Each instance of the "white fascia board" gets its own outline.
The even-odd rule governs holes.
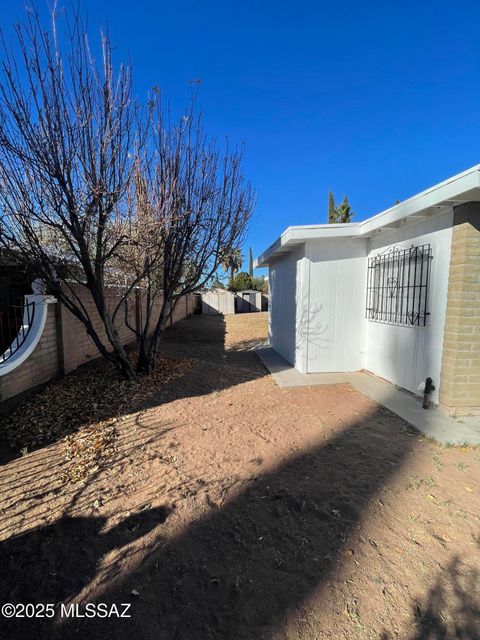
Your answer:
[[[281,236],[271,245],[258,257],[254,261],[254,268],[257,268],[267,266],[269,257],[280,249],[282,245],[281,242],[282,236]]]
[[[364,238],[369,237],[376,231],[382,228],[394,227],[411,217],[412,222],[422,216],[422,213],[435,207],[439,208],[443,205],[452,206],[451,200],[456,204],[478,198],[480,201],[480,164],[475,166],[440,183],[406,200],[359,223],[310,225],[288,227],[282,234],[265,252],[260,255],[254,263],[255,267],[267,266],[273,256],[289,250],[294,245],[303,243],[310,240],[336,238]]]
[[[480,187],[480,165],[471,168],[436,185],[370,218],[359,223],[361,230],[361,235],[365,235],[382,227],[387,226],[436,206],[441,206],[445,201],[454,200],[459,203],[464,201],[462,195]]]
[[[344,224],[329,224],[309,226],[296,226],[288,227],[285,233],[287,234],[287,242],[291,244],[304,242],[308,240],[323,239],[327,239],[333,237],[353,237],[359,235],[360,231],[360,223],[346,223]]]
[[[272,256],[280,254],[291,249],[292,246],[300,244],[310,240],[325,239],[341,237],[346,237],[350,238],[359,236],[360,230],[360,223],[347,223],[345,224],[334,224],[312,225],[292,226],[288,227],[276,241],[262,254],[254,261],[254,267],[256,268],[268,265],[269,261]]]

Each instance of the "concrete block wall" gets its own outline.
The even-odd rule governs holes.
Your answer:
[[[45,382],[58,375],[72,371],[88,361],[100,357],[93,342],[86,332],[84,325],[62,305],[59,310],[58,303],[49,305],[45,329],[35,350],[25,362],[9,374],[0,377],[0,402],[8,400]],[[93,302],[85,288],[77,286],[76,293],[88,311],[95,327],[102,339],[107,339],[100,319],[95,311]],[[171,325],[196,311],[199,295],[191,294],[178,302],[174,312]],[[126,326],[124,310],[120,310],[116,319],[116,327],[122,343],[126,345],[135,342],[135,334]],[[132,327],[136,327],[136,314],[135,303],[128,306],[128,320]],[[118,295],[111,289],[108,302],[111,309],[118,301]],[[159,314],[161,302],[160,298],[156,306]],[[144,306],[145,302],[140,296],[139,304]]]
[[[181,319],[186,317],[189,313],[193,312],[193,302],[191,302],[189,310],[189,300],[187,295],[185,298],[179,299],[174,309],[171,319],[171,324],[173,324]]]
[[[62,305],[62,328],[64,351],[64,362],[65,372],[72,371],[82,364],[99,356],[95,345],[86,332],[83,324]],[[75,293],[81,300],[93,322],[95,330],[105,344],[107,343],[106,333],[101,320],[96,311],[93,301],[85,288],[75,284]],[[135,339],[135,335],[128,327],[125,322],[125,311],[122,307],[117,315],[115,325],[122,344],[132,343]],[[118,293],[113,289],[108,292],[107,302],[112,312],[119,299]],[[135,304],[131,302],[128,306],[128,323],[135,328]]]
[[[448,294],[441,374],[440,403],[443,409],[451,415],[480,415],[480,203],[472,202],[455,207],[448,289]]]

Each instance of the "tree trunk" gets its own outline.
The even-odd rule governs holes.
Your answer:
[[[143,335],[139,348],[137,358],[136,366],[136,370],[137,374],[148,374],[151,370],[151,363],[149,362],[147,345],[146,344],[146,340]]]
[[[51,288],[62,304],[84,325],[86,332],[92,340],[101,355],[108,361],[113,364],[119,373],[126,379],[132,379],[136,377],[135,370],[131,363],[125,350],[118,337],[116,331],[111,331],[112,325],[109,318],[102,317],[99,311],[100,318],[108,336],[109,342],[113,349],[109,350],[99,336],[94,327],[91,317],[82,313],[81,311],[59,285],[56,282]]]
[[[157,348],[160,337],[163,333],[165,324],[174,307],[167,314],[167,304],[164,300],[155,328],[151,336],[142,341],[139,351],[136,366],[136,372],[142,374],[150,374],[153,370],[155,366],[155,361]]]
[[[99,339],[95,332],[90,330],[87,326],[87,332],[90,336],[100,352],[108,361],[112,363],[124,379],[131,380],[136,377],[136,372],[129,359],[128,356],[123,347],[118,341],[118,339],[114,339],[114,342],[110,341],[113,347],[113,351],[109,351]]]

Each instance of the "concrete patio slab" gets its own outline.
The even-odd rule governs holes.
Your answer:
[[[469,445],[480,446],[480,417],[476,416],[461,418],[453,418],[448,416],[435,407],[426,410],[422,408],[421,399],[385,381],[365,372],[343,373],[322,373],[302,374],[270,347],[266,347],[255,350],[258,356],[280,387],[291,387],[310,386],[347,383],[385,407],[413,426],[425,435],[444,445]]]

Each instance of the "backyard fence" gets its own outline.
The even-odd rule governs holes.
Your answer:
[[[56,376],[72,371],[84,363],[99,357],[96,347],[86,332],[84,325],[61,304],[49,304],[44,328],[40,339],[32,354],[14,370],[0,377],[0,403],[41,384]],[[127,345],[135,342],[135,335],[127,325],[138,327],[144,314],[145,300],[140,289],[134,301],[122,313],[118,313],[115,325],[122,344]],[[167,327],[199,310],[200,298],[199,294],[191,294],[179,299]],[[101,319],[96,312],[93,301],[85,288],[77,284],[75,292],[88,312],[93,322],[94,327],[104,344],[108,343]],[[107,299],[109,306],[114,307],[118,301],[118,295],[114,289],[108,291]],[[158,314],[162,301],[160,296],[157,305]]]

